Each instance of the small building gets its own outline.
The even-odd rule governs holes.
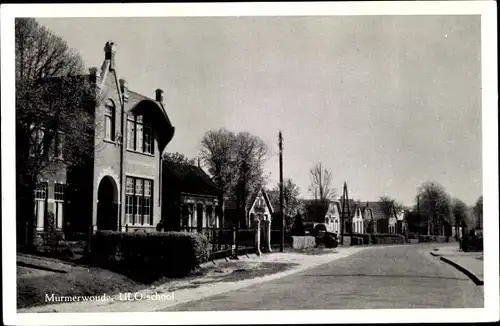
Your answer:
[[[237,226],[241,229],[250,228],[254,218],[258,218],[262,221],[271,221],[271,219],[274,214],[273,206],[264,187],[260,187],[256,192],[250,194],[249,199],[244,207],[240,207],[238,212],[237,203],[235,199],[226,200],[224,204],[224,223],[225,227],[235,227]]]
[[[222,227],[222,217],[220,213],[219,202],[219,198],[221,194],[220,190],[206,173],[198,166],[186,164],[164,161],[162,173],[162,211],[161,228],[166,230],[189,231],[199,231],[206,227],[217,228]]]
[[[363,214],[362,207],[358,206],[355,206],[353,211],[354,211],[352,219],[352,227],[353,233],[363,233],[364,231],[364,218]]]
[[[385,215],[380,202],[367,202],[366,205],[371,211],[371,221],[370,230],[374,233],[389,233],[389,219]]]

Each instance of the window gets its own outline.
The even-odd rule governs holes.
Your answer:
[[[55,186],[54,192],[55,208],[55,225],[57,229],[62,229],[63,227],[64,210],[65,196],[66,185],[64,184],[60,184],[56,183]]]
[[[105,108],[105,139],[113,141],[115,140],[115,108],[114,103],[110,100],[106,103]]]
[[[153,182],[152,180],[139,178],[127,177],[126,180],[126,211],[125,211],[127,223],[138,225],[153,225],[152,216],[152,204]]]
[[[134,201],[134,179],[132,178],[127,177],[126,180],[126,213],[125,211],[126,217],[126,223],[131,224],[133,224]]]
[[[153,138],[154,140],[151,126],[147,124],[145,124],[143,128],[143,141],[144,145],[143,150],[146,153],[153,154],[154,147]]]
[[[44,153],[44,137],[45,131],[44,133],[44,128],[37,128],[35,131],[35,127],[33,124],[31,127],[31,137],[30,152],[30,156],[34,157],[37,156],[42,156]]]
[[[38,183],[34,191],[34,198],[35,202],[34,209],[34,213],[36,217],[37,229],[43,229],[46,216],[46,204],[47,200],[48,186],[47,182],[41,182],[43,183]]]
[[[127,144],[127,148],[135,151],[150,154],[154,154],[154,141],[153,130],[151,125],[149,121],[145,119],[140,115],[129,114],[127,120],[127,135],[128,139]]]

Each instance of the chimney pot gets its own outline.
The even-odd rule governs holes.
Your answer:
[[[156,98],[155,96],[156,101],[163,103],[163,90],[161,89],[156,89],[155,94],[156,92]]]
[[[116,47],[113,41],[107,41],[104,48],[105,56],[105,60],[110,60],[110,64],[109,68],[110,70],[114,70],[115,68],[115,59]]]
[[[89,68],[89,78],[92,83],[99,83],[100,79],[100,77],[98,73],[98,69],[96,67],[93,67]]]
[[[128,84],[125,79],[121,78],[122,79],[119,79],[120,88],[123,98],[124,102],[128,102]]]

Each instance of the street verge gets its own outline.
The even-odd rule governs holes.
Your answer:
[[[236,290],[287,276],[323,264],[339,259],[347,257],[366,248],[359,247],[341,248],[330,254],[318,255],[311,255],[296,253],[270,253],[259,256],[241,257],[237,262],[227,262],[235,265],[244,264],[269,263],[263,266],[276,270],[278,266],[286,266],[285,270],[279,271],[273,274],[261,275],[252,278],[238,279],[237,272],[221,282],[207,282],[203,283],[199,277],[188,280],[178,280],[166,283],[133,293],[131,301],[130,296],[116,295],[109,300],[104,301],[68,302],[18,310],[19,313],[46,312],[63,312],[67,313],[82,312],[144,312],[160,310],[191,301]],[[219,262],[215,268],[224,268],[224,262]],[[159,298],[166,298],[150,300],[145,298]],[[124,296],[128,299],[123,300]]]

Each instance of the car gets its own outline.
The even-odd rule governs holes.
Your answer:
[[[316,238],[316,246],[319,246],[320,244],[324,244],[326,248],[337,248],[338,244],[337,234],[332,232],[327,232],[327,227],[324,223],[310,222],[304,222],[304,227],[306,235],[310,235]]]

